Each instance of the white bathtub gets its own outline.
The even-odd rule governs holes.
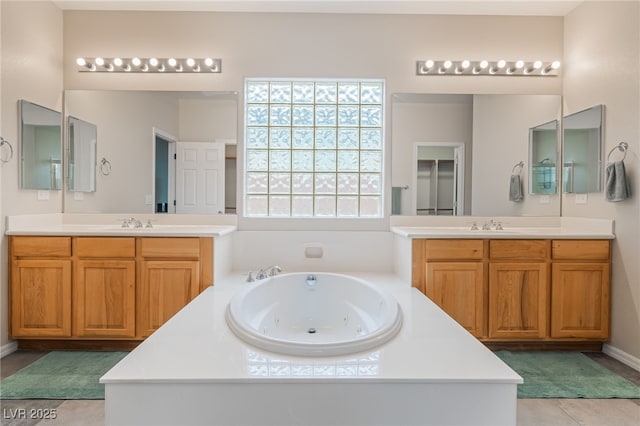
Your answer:
[[[247,343],[269,351],[283,354],[303,356],[329,356],[349,354],[374,348],[392,339],[399,331],[402,325],[402,310],[395,299],[366,281],[345,275],[325,273],[291,273],[277,276],[249,285],[234,296],[228,305],[225,316],[227,323],[234,334]]]

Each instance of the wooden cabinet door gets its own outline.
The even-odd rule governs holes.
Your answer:
[[[426,264],[425,294],[449,315],[472,334],[477,337],[482,337],[484,333],[484,267],[482,262],[431,262]]]
[[[590,338],[607,340],[609,336],[610,280],[610,263],[576,263],[554,263],[552,269],[551,308],[551,336],[555,338]]]
[[[78,260],[76,266],[76,275],[73,292],[74,299],[74,335],[81,337],[135,337],[135,260]]]
[[[141,279],[137,303],[138,321],[138,335],[145,337],[151,334],[193,299],[199,292],[199,270],[200,266],[198,261],[188,261],[152,260],[142,262]]]
[[[12,337],[71,337],[71,260],[52,260],[22,259],[12,261],[11,282],[11,329]]]
[[[489,338],[516,338],[539,339],[546,337],[547,333],[548,303],[548,263],[513,263],[509,262],[501,263],[489,263],[489,309],[488,330]]]

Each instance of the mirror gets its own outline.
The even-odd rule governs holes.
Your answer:
[[[564,193],[579,193],[600,192],[602,188],[602,160],[603,156],[602,131],[602,126],[604,114],[604,105],[598,105],[588,109],[563,117],[563,173],[562,180]]]
[[[68,160],[67,164],[68,182],[68,190],[74,192],[93,192],[96,190],[97,128],[94,124],[79,119],[75,117],[69,116],[67,129],[68,141]]]
[[[416,174],[416,215],[460,215],[464,210],[462,197],[458,194],[464,194],[463,181],[464,183],[463,168],[459,166],[464,163],[464,143],[417,143],[414,167]]]
[[[175,170],[171,163],[172,156],[166,152],[176,153],[175,145],[184,142],[223,142],[226,148],[225,174],[234,173],[231,179],[225,179],[226,187],[224,191],[226,212],[232,212],[235,205],[235,181],[235,148],[237,128],[238,97],[236,92],[168,91],[69,90],[65,92],[65,115],[79,117],[95,125],[97,129],[97,138],[100,142],[96,158],[108,161],[109,173],[102,172],[100,166],[96,175],[97,192],[86,193],[81,197],[64,197],[64,213],[133,213],[176,212],[172,201],[180,196],[180,191],[176,185]],[[158,137],[166,141],[170,146],[159,148]]]
[[[435,94],[399,93],[392,96],[391,123],[392,167],[391,173],[392,191],[392,210],[394,214],[418,215],[417,203],[419,186],[416,171],[416,146],[428,144],[451,144],[463,147],[464,158],[459,161],[459,171],[451,176],[461,180],[454,185],[457,192],[456,208],[459,215],[500,216],[560,216],[560,195],[555,192],[526,194],[521,202],[509,201],[509,187],[511,175],[516,164],[525,164],[530,157],[530,130],[544,123],[558,122],[561,117],[561,97],[557,95],[465,94]],[[529,184],[529,167],[524,167],[521,178],[525,189]],[[549,147],[554,153],[558,152],[557,136],[555,144]],[[549,158],[556,158],[557,154],[548,154]]]
[[[19,100],[20,179],[20,188],[25,189],[50,190],[60,190],[62,186],[62,166],[61,162],[62,152],[61,136],[62,118],[61,113],[25,100]]]
[[[529,129],[529,169],[530,173],[529,180],[530,181],[529,190],[530,194],[555,194],[557,190],[557,170],[556,166],[557,158],[558,136],[558,119],[553,121],[536,126]]]

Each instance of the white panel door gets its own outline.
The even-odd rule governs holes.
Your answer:
[[[176,142],[176,213],[205,214],[214,214],[223,213],[225,209],[224,203],[225,167],[225,147],[223,143],[215,142]]]

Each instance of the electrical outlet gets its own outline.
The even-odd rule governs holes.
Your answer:
[[[82,201],[84,198],[84,196],[82,192],[74,192],[74,196],[73,197],[75,201]]]
[[[542,195],[539,200],[540,204],[549,204],[550,202],[550,197],[547,195]]]
[[[146,205],[150,205],[153,204],[153,195],[151,194],[146,194],[145,197],[145,203]]]
[[[586,193],[582,194],[576,194],[575,199],[575,204],[587,204],[587,202],[588,198]]]
[[[41,190],[37,191],[37,200],[42,201],[46,201],[50,199],[50,192],[46,190]]]
[[[307,245],[304,252],[305,258],[315,259],[319,259],[323,257],[323,247],[318,245]]]

